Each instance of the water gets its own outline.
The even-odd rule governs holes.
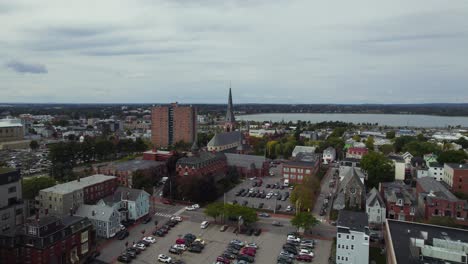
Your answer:
[[[309,121],[313,123],[328,121],[338,121],[356,123],[377,123],[380,125],[396,126],[425,127],[438,127],[457,126],[468,127],[468,117],[454,117],[442,116],[420,115],[379,114],[362,114],[328,113],[269,113],[265,114],[239,115],[235,116],[238,120],[253,121],[268,121],[279,122],[283,121],[288,122],[290,121],[295,122],[298,120],[305,121]]]

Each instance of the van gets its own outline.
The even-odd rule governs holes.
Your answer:
[[[208,227],[209,223],[208,221],[204,221],[202,222],[200,227],[202,228],[200,229],[206,229]]]
[[[284,187],[288,187],[289,185],[289,179],[284,179],[283,187],[284,185]]]

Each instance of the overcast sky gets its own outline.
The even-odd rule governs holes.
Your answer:
[[[234,103],[420,103],[443,102],[468,103],[468,1],[464,0],[319,1],[311,0],[167,0],[78,0],[30,0],[0,0],[0,102],[137,103],[164,103],[175,101],[182,103],[226,103],[230,79],[232,83]]]

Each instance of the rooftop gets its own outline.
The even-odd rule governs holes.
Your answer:
[[[21,121],[16,119],[0,119],[0,128],[9,127],[22,127]]]
[[[450,163],[445,163],[445,165],[446,165],[452,168],[452,169],[463,170],[468,170],[468,164],[464,164]]]
[[[468,231],[465,230],[425,224],[387,219],[387,224],[391,239],[396,260],[398,264],[412,264],[435,263],[454,263],[456,262],[445,261],[441,258],[429,257],[428,255],[453,258],[460,254],[466,257],[466,253],[454,249],[457,248],[462,248],[464,243],[465,251],[468,243]]]
[[[353,231],[364,232],[365,232],[365,230],[368,226],[368,218],[366,213],[362,212],[349,211],[345,210],[340,210],[339,213],[337,223],[337,227],[340,228],[348,228]]]
[[[162,165],[165,165],[165,162],[156,161],[150,160],[130,160],[128,161],[111,163],[103,167],[112,167],[119,171],[130,171],[143,170]]]
[[[42,190],[40,191],[46,192],[50,192],[55,193],[64,194],[76,191],[84,188],[88,186],[107,181],[108,180],[114,179],[117,177],[113,176],[109,176],[100,174],[96,174],[88,177],[82,178],[81,177],[80,181],[76,180],[61,184],[56,185]]]
[[[440,182],[431,177],[425,177],[417,179],[417,182],[422,189],[426,192],[429,197],[435,197],[444,198],[451,201],[457,201],[458,199],[453,193]]]
[[[268,160],[263,156],[248,155],[231,153],[225,153],[225,155],[227,159],[228,166],[236,166],[250,168],[253,163],[255,167],[255,168],[259,169],[263,167],[263,163]]]
[[[231,132],[227,132],[215,134],[213,138],[208,142],[207,146],[209,147],[222,146],[229,145],[235,143],[241,143],[242,141],[242,135],[240,131],[233,131]]]
[[[215,153],[207,152],[200,152],[198,155],[189,157],[180,158],[177,162],[177,166],[181,165],[194,166],[202,164],[206,162],[209,162],[221,159],[225,159],[226,157],[224,153],[218,153],[220,152]]]

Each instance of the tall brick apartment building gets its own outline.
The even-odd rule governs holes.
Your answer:
[[[450,187],[451,191],[455,193],[459,193],[468,194],[468,164],[463,164],[446,163],[444,166],[444,172],[443,181]]]
[[[195,107],[189,106],[180,106],[176,103],[174,103],[169,106],[157,106],[152,109],[152,143],[157,147],[167,147],[181,141],[188,143],[194,143],[196,132],[197,112]]]

